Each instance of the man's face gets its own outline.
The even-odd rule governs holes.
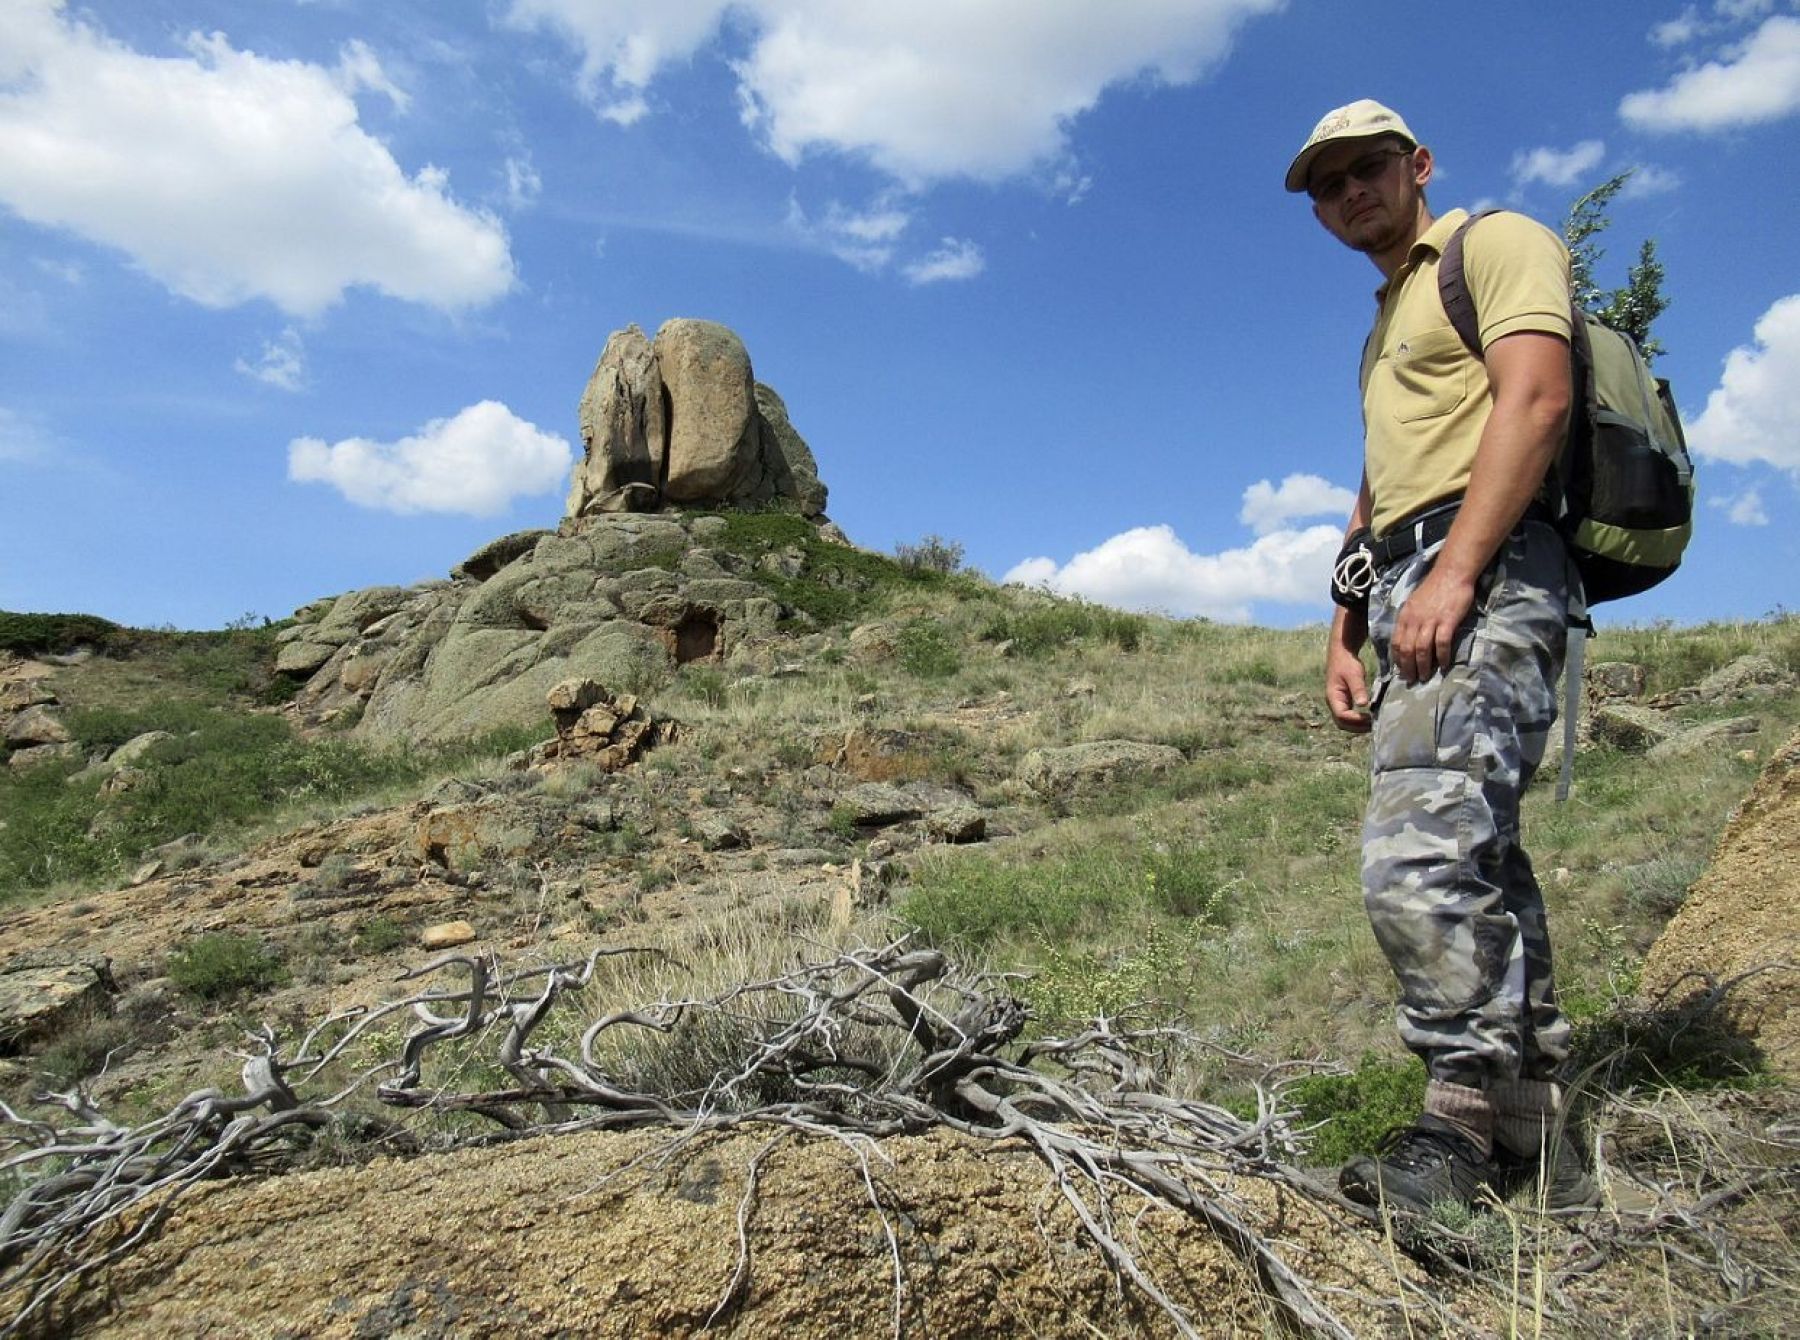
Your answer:
[[[1352,249],[1378,255],[1413,240],[1410,235],[1416,219],[1421,189],[1430,172],[1429,151],[1421,147],[1408,150],[1392,141],[1364,141],[1331,145],[1318,155],[1308,174],[1308,192],[1312,196],[1315,215],[1326,229]]]

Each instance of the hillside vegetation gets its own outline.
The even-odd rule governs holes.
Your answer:
[[[1363,918],[1357,876],[1365,746],[1331,728],[1317,693],[1322,635],[1137,616],[990,583],[958,569],[956,548],[934,539],[894,559],[828,546],[795,577],[768,568],[763,579],[793,617],[772,637],[631,688],[676,737],[625,770],[523,768],[520,753],[551,727],[426,749],[372,744],[329,729],[302,731],[281,704],[298,686],[273,673],[276,626],[190,634],[125,630],[84,616],[0,615],[0,656],[50,666],[58,710],[78,751],[0,772],[0,959],[56,951],[109,959],[106,992],[32,1036],[0,1064],[8,1104],[78,1083],[114,1120],[149,1121],[202,1082],[231,1087],[242,1028],[264,1020],[290,1035],[337,1008],[394,998],[393,972],[434,959],[422,935],[464,921],[475,952],[520,964],[574,961],[608,946],[666,950],[670,965],[611,968],[606,999],[574,992],[577,1016],[596,1017],[621,999],[698,999],[790,971],[796,962],[897,940],[942,952],[975,982],[1001,982],[1030,1009],[1023,1038],[1075,1038],[1097,1018],[1144,1034],[1160,1087],[1256,1123],[1278,1107],[1285,1158],[1320,1167],[1367,1148],[1415,1106],[1423,1075],[1392,1037],[1393,982]],[[1749,1043],[1700,1026],[1663,1029],[1635,994],[1644,954],[1701,874],[1728,815],[1800,720],[1800,620],[1785,616],[1745,624],[1604,629],[1589,659],[1638,665],[1667,733],[1734,722],[1671,761],[1628,732],[1601,728],[1579,753],[1573,799],[1558,805],[1548,776],[1527,797],[1526,836],[1550,902],[1560,978],[1595,1118],[1637,1131],[1669,1102],[1760,1133],[1780,1124],[1790,1092]],[[1717,1275],[1630,1262],[1603,1293],[1535,1301],[1582,1332],[1660,1288],[1674,1328],[1706,1314],[1764,1319],[1727,1278],[1746,1261],[1791,1290],[1793,1269],[1768,1265],[1794,1224],[1791,1162]],[[495,1125],[469,1112],[390,1111],[365,1090],[346,1106],[358,1119],[288,1146],[285,1163],[323,1166],[458,1144]],[[694,1022],[666,1048],[633,1049],[606,1062],[621,1084],[697,1102],[759,1026],[753,1011],[723,1031]],[[1561,1248],[1499,1213],[1441,1227],[1478,1289],[1519,1287],[1519,1251],[1550,1261]],[[1749,703],[1693,695],[1693,686],[1752,655],[1790,678]],[[1120,741],[1149,748],[1132,765],[1085,773],[1057,750]],[[342,1079],[402,1038],[399,1018],[335,1061]],[[107,752],[156,730],[120,787]],[[732,540],[753,553],[773,542],[750,519]],[[455,1083],[479,1093],[484,1082],[471,1055]]]

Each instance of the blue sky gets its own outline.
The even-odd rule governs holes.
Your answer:
[[[1698,458],[1704,502],[1690,561],[1664,588],[1605,609],[1611,620],[1753,618],[1795,601],[1800,502],[1800,6],[1775,0],[1626,4],[1354,4],[1336,0],[915,0],[906,6],[833,0],[258,0],[0,0],[0,608],[91,612],[134,624],[214,627],[245,613],[277,617],[324,593],[437,577],[495,534],[557,522],[578,440],[575,404],[609,331],[689,315],[732,325],[812,447],[831,491],[829,514],[861,545],[886,550],[933,533],[962,542],[970,563],[1118,604],[1282,625],[1316,621],[1360,452],[1354,369],[1377,272],[1327,237],[1280,178],[1323,111],[1363,95],[1395,105],[1437,156],[1434,208],[1505,203],[1555,224],[1577,194],[1626,166],[1639,171],[1613,211],[1601,281],[1616,285],[1644,236],[1658,239],[1673,305],[1656,326]]]

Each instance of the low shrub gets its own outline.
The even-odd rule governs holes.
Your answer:
[[[961,667],[960,647],[938,623],[927,620],[916,620],[906,624],[900,629],[897,639],[897,659],[902,668],[916,677],[926,679],[951,678]]]
[[[0,650],[28,656],[65,653],[83,645],[104,652],[118,649],[127,642],[127,629],[97,616],[82,614],[49,614],[0,611]]]
[[[1285,1095],[1298,1107],[1300,1124],[1319,1126],[1311,1138],[1310,1160],[1321,1165],[1340,1164],[1357,1155],[1374,1153],[1386,1132],[1413,1123],[1422,1109],[1426,1077],[1423,1065],[1415,1059],[1385,1060],[1365,1053],[1354,1071],[1346,1075],[1322,1075],[1303,1078],[1289,1086]]]
[[[399,921],[384,915],[376,915],[358,925],[353,934],[351,944],[356,953],[365,955],[383,953],[398,947],[408,939],[408,931]]]
[[[1125,651],[1137,651],[1142,644],[1149,626],[1147,618],[1073,598],[1056,600],[1034,608],[1008,610],[993,615],[981,632],[982,639],[991,642],[1011,641],[1015,655],[1045,658],[1069,643],[1081,640],[1108,642]]]
[[[282,984],[288,977],[280,954],[255,936],[213,933],[203,935],[170,953],[167,975],[184,991],[202,1000],[217,1000],[250,990],[265,990]]]

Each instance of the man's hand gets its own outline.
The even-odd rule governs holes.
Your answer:
[[[1369,696],[1365,670],[1360,657],[1335,645],[1328,654],[1326,680],[1326,698],[1334,721],[1339,729],[1353,733],[1368,733],[1372,727]]]
[[[1326,665],[1326,699],[1335,723],[1340,729],[1353,733],[1367,733],[1372,727],[1369,695],[1365,670],[1359,652],[1367,637],[1367,619],[1363,612],[1340,607],[1335,614],[1328,638]]]
[[[1457,633],[1475,602],[1475,585],[1436,565],[1399,609],[1389,649],[1395,669],[1405,683],[1412,684],[1427,680],[1436,672],[1452,664]]]

